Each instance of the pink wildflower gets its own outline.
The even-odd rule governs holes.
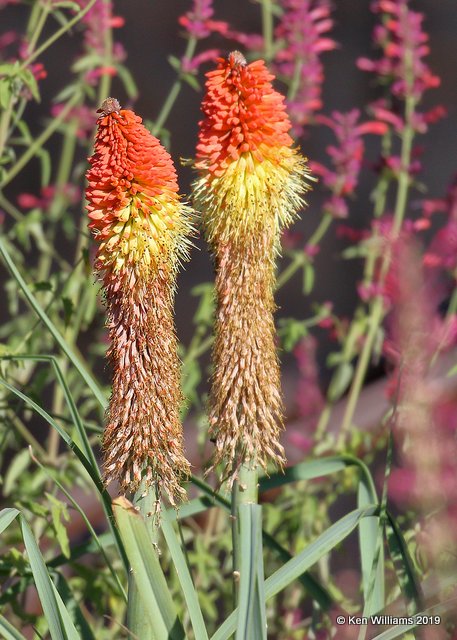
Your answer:
[[[89,134],[92,132],[94,119],[93,110],[85,105],[80,105],[72,108],[65,118],[65,122],[67,123],[75,119],[77,120],[78,124],[76,135],[79,139],[86,140]],[[54,118],[58,116],[64,108],[65,104],[54,104],[51,109],[51,114]]]
[[[355,109],[347,113],[333,112],[331,118],[320,115],[315,119],[332,129],[339,145],[329,145],[326,150],[331,159],[334,170],[329,169],[320,163],[312,162],[311,167],[314,173],[320,176],[325,186],[331,191],[332,195],[324,204],[324,210],[339,219],[348,217],[348,210],[345,198],[353,194],[357,185],[364,153],[363,135],[370,134],[383,135],[387,129],[387,124],[376,121],[368,121],[364,123],[359,123],[360,114],[359,110]]]
[[[332,29],[333,22],[330,16],[331,6],[329,0],[280,0],[284,11],[275,34],[278,40],[283,40],[285,44],[278,52],[275,59],[277,72],[279,76],[291,81],[298,78],[298,85],[294,94],[288,102],[288,110],[293,126],[293,130],[296,135],[300,135],[303,131],[303,127],[312,120],[314,114],[322,108],[321,89],[324,78],[324,72],[320,57],[323,52],[331,50],[337,47],[335,41],[324,35]]]
[[[448,558],[455,555],[457,541],[450,518],[457,505],[457,473],[454,419],[449,423],[449,399],[446,392],[435,377],[430,365],[435,353],[450,345],[455,339],[455,318],[451,317],[445,323],[437,316],[434,303],[421,272],[419,255],[411,243],[398,244],[396,259],[397,279],[396,301],[392,313],[392,326],[388,351],[396,366],[390,387],[397,399],[398,406],[395,416],[394,433],[401,455],[401,467],[392,474],[390,490],[398,501],[406,500],[425,516],[424,531],[429,534],[430,545],[426,550],[432,560],[437,562],[444,553]]]
[[[358,67],[363,70],[376,73],[384,83],[389,83],[393,95],[403,100],[410,94],[418,100],[427,89],[438,87],[440,79],[432,73],[424,59],[429,53],[428,36],[422,28],[423,14],[411,10],[408,5],[408,0],[394,0],[387,2],[383,0],[376,0],[372,5],[374,13],[379,13],[384,15],[383,23],[377,25],[374,32],[375,43],[382,49],[383,55],[379,60],[373,60],[363,57],[358,60]]]
[[[425,216],[429,216],[438,211],[444,212],[448,218],[446,224],[436,233],[427,250],[424,256],[424,265],[431,267],[440,267],[452,272],[457,266],[457,174],[453,179],[444,198],[423,201],[423,211]]]
[[[205,51],[204,51],[190,59],[186,58],[182,58],[182,71],[186,73],[193,73],[197,72],[200,66],[205,63],[210,61],[215,62],[220,55],[220,49],[210,49]]]
[[[203,39],[208,37],[214,31],[220,31],[228,28],[228,24],[225,22],[211,20],[214,13],[213,0],[193,0],[193,9],[179,18],[179,24],[184,27],[189,34],[198,39]]]

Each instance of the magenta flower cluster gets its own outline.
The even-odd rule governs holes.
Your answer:
[[[379,60],[373,60],[363,57],[358,60],[358,65],[360,69],[376,73],[381,81],[389,85],[392,94],[401,99],[405,99],[409,95],[413,95],[418,101],[427,89],[437,87],[440,82],[439,78],[433,74],[423,58],[429,54],[428,35],[422,28],[424,15],[411,10],[408,5],[408,0],[378,0],[373,3],[373,12],[384,15],[384,20],[374,28],[374,42],[382,49],[383,55]]]
[[[331,12],[331,6],[329,0],[282,0],[283,13],[275,32],[277,40],[284,43],[279,49],[275,57],[275,67],[279,77],[291,81],[288,103],[288,112],[292,121],[295,135],[302,135],[305,125],[312,122],[314,114],[322,108],[321,89],[324,78],[324,72],[321,60],[321,54],[336,47],[335,41],[326,35],[333,27],[333,22],[330,16]]]

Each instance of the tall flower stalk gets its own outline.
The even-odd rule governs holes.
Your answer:
[[[275,258],[278,253],[280,230],[291,223],[304,205],[303,196],[308,189],[306,161],[293,146],[289,132],[291,125],[285,110],[284,98],[271,87],[273,78],[262,60],[247,64],[241,53],[235,52],[220,60],[217,69],[207,74],[206,93],[202,106],[204,117],[200,124],[196,166],[200,174],[194,186],[196,204],[203,214],[204,229],[215,261],[217,304],[214,356],[214,371],[210,401],[210,431],[216,445],[215,465],[224,461],[226,474],[233,481],[242,463],[266,468],[269,461],[279,465],[284,464],[284,454],[279,438],[283,418],[278,360],[275,346],[274,305]]]
[[[96,268],[102,279],[107,304],[110,347],[108,354],[114,369],[112,391],[103,440],[105,481],[117,479],[125,492],[154,485],[158,501],[162,491],[173,505],[186,495],[179,481],[189,473],[189,465],[183,454],[183,437],[179,414],[181,399],[179,362],[173,316],[173,300],[178,260],[186,255],[187,243],[186,236],[190,227],[187,207],[180,202],[175,170],[169,154],[141,123],[141,119],[129,110],[122,110],[116,99],[108,98],[101,107],[94,153],[90,160],[91,167],[87,173],[88,185],[86,193],[91,229],[98,244]]]
[[[210,399],[210,434],[216,445],[214,466],[223,463],[225,476],[232,490],[234,595],[235,601],[254,586],[257,593],[263,594],[263,569],[260,508],[257,504],[257,474],[260,466],[267,470],[269,462],[282,467],[285,461],[283,448],[279,440],[283,419],[279,366],[275,343],[274,310],[275,258],[278,253],[281,229],[291,223],[304,203],[303,196],[308,189],[306,161],[293,146],[288,132],[291,127],[282,96],[273,89],[271,75],[261,59],[248,65],[240,52],[232,52],[227,59],[220,59],[217,69],[207,74],[206,93],[202,106],[204,117],[200,124],[196,167],[200,174],[194,185],[195,200],[202,214],[205,233],[215,262],[217,307],[213,355],[214,369]],[[264,598],[260,595],[252,609],[239,614],[236,638],[266,637]]]

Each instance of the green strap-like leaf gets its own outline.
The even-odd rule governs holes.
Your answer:
[[[316,580],[312,574],[306,572],[297,579],[321,608],[324,611],[330,609],[333,603],[333,600],[329,592]],[[212,489],[212,487],[199,478],[192,476],[191,480],[194,485],[206,494],[207,498],[211,501],[212,506],[219,506],[231,514],[231,502]],[[269,534],[262,530],[263,540],[267,546],[275,551],[283,562],[289,561],[292,557],[289,551],[283,547]],[[178,517],[182,517],[186,506],[185,504],[178,512]]]
[[[208,640],[208,635],[204,621],[198,598],[180,542],[167,513],[162,516],[161,526],[164,536],[183,592],[196,640]]]
[[[261,492],[295,482],[327,476],[352,466],[358,467],[370,492],[373,497],[372,505],[377,502],[374,482],[368,468],[363,461],[349,454],[344,455],[330,456],[307,462],[303,462],[286,468],[283,473],[277,473],[270,476],[264,476],[259,479],[259,491]]]
[[[361,518],[372,516],[377,512],[378,507],[373,505],[365,508],[352,511],[330,527],[299,554],[280,568],[265,581],[265,599],[269,599],[278,593],[312,566],[321,558],[348,536],[358,524]],[[237,610],[235,610],[214,634],[211,640],[226,640],[235,632],[237,620]]]
[[[416,574],[413,561],[411,557],[405,540],[401,530],[393,516],[387,510],[386,533],[388,546],[402,593],[408,604],[408,611],[411,615],[423,609],[423,595],[419,580]]]
[[[139,606],[143,607],[142,615],[148,623],[149,634],[155,640],[183,640],[185,636],[183,628],[177,614],[155,550],[153,546],[143,517],[125,497],[121,496],[113,500],[113,510],[132,571],[132,575],[139,595]]]
[[[42,606],[52,640],[80,640],[79,635],[61,598],[57,590],[51,580],[38,546],[26,521],[22,515],[19,515],[24,543],[33,575],[36,587]]]
[[[262,532],[261,506],[251,503],[248,504],[240,504],[238,508],[240,532],[240,580],[238,613],[236,631],[236,640],[244,640],[248,638],[266,640],[266,629],[265,600],[260,601],[259,588],[263,590]],[[261,575],[262,585],[257,584]],[[258,570],[261,562],[262,570]]]
[[[97,383],[80,359],[74,352],[67,343],[52,321],[47,315],[38,302],[18,270],[7,249],[4,240],[0,237],[0,253],[5,263],[11,274],[23,292],[28,303],[49,331],[58,345],[67,356],[79,373],[87,385],[91,390],[103,409],[105,409],[108,401]]]
[[[0,615],[0,636],[6,640],[26,640],[26,638],[9,623],[4,617]]]
[[[362,577],[362,583],[364,598],[364,605],[363,616],[369,616],[383,610],[385,605],[384,580],[385,571],[384,564],[383,533],[379,516],[361,518],[359,525],[359,544],[361,557]],[[362,509],[368,505],[373,504],[373,497],[365,483],[360,481],[358,491],[358,508]]]
[[[107,516],[108,522],[126,571],[128,571],[128,562],[117,529],[114,525],[114,518],[111,505],[111,499],[108,492],[102,482],[98,473],[95,473],[91,463],[87,458],[85,454],[59,424],[41,407],[30,398],[0,377],[0,384],[6,388],[22,400],[36,412],[46,420],[58,433],[75,454],[88,473],[95,485],[102,499],[104,510]]]
[[[17,509],[13,508],[4,508],[0,513],[0,533],[2,533],[20,513]]]

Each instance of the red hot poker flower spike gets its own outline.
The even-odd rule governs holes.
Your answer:
[[[205,117],[200,123],[196,167],[200,174],[193,187],[198,210],[202,210],[205,232],[215,259],[217,303],[215,346],[213,352],[214,370],[210,400],[210,430],[216,444],[215,464],[224,461],[226,474],[233,481],[241,464],[261,465],[266,468],[268,461],[283,464],[283,450],[278,437],[282,426],[282,409],[279,368],[275,345],[274,312],[274,260],[279,248],[280,229],[291,223],[304,203],[303,196],[309,188],[306,180],[309,176],[305,159],[292,147],[291,124],[285,110],[284,99],[272,86],[273,77],[261,59],[248,65],[241,53],[235,52],[220,61],[217,69],[207,74],[206,94],[201,107]]]
[[[179,363],[173,317],[173,300],[176,274],[179,258],[186,255],[188,242],[186,236],[190,230],[189,209],[180,202],[175,170],[169,154],[141,123],[141,118],[129,110],[122,110],[116,99],[108,98],[101,107],[94,152],[87,175],[88,185],[86,193],[91,229],[98,245],[95,267],[103,279],[108,313],[108,325],[111,345],[108,354],[114,368],[113,385],[103,440],[105,481],[118,479],[124,491],[135,491],[144,475],[147,485],[155,484],[159,495],[163,491],[172,503],[186,495],[178,482],[189,473],[189,465],[183,454],[183,438],[179,415],[181,399]]]

